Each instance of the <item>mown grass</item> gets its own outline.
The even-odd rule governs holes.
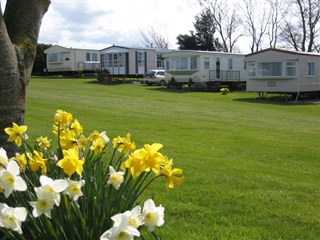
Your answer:
[[[165,145],[162,152],[173,159],[176,167],[181,167],[184,171],[185,181],[183,185],[172,190],[165,189],[164,181],[156,182],[146,193],[147,197],[154,194],[156,203],[161,203],[165,208],[165,225],[157,231],[162,239],[175,239],[179,240],[194,239],[200,240],[225,239],[320,239],[320,149],[320,105],[281,102],[268,100],[260,102],[255,93],[233,92],[227,95],[182,91],[136,84],[106,85],[95,84],[92,79],[49,79],[33,78],[28,86],[27,93],[26,123],[29,127],[29,136],[51,135],[53,115],[57,108],[69,111],[84,125],[86,134],[95,129],[101,131],[106,130],[110,138],[130,132],[140,148],[145,143],[159,142]]]

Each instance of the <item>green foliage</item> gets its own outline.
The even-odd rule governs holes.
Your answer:
[[[209,91],[208,90],[208,88],[206,83],[204,82],[198,82],[194,83],[193,87],[194,91],[203,92]]]
[[[166,206],[165,225],[157,233],[161,239],[186,240],[184,239],[218,240],[233,239],[248,240],[301,239],[316,240],[320,239],[319,227],[320,206],[319,195],[320,191],[319,180],[320,176],[319,141],[320,109],[320,104],[293,103],[268,99],[260,101],[256,93],[236,92],[221,97],[221,93],[179,91],[158,87],[146,87],[142,85],[107,85],[93,84],[89,79],[46,79],[34,78],[30,82],[27,92],[26,124],[33,130],[30,139],[49,131],[51,115],[58,107],[73,112],[89,130],[99,126],[113,136],[130,131],[140,145],[146,142],[162,142],[165,146],[165,154],[181,161],[186,181],[182,186],[174,191],[164,191],[163,186],[155,184],[142,195],[143,198],[155,195],[155,201]]]
[[[97,76],[97,81],[100,83],[109,83],[107,82],[111,81],[110,74],[108,70],[106,69],[104,69],[100,71]]]
[[[167,88],[174,88],[176,84],[175,78],[173,77],[172,76],[167,85]]]
[[[195,21],[193,25],[194,25],[195,31],[190,31],[190,35],[186,34],[182,34],[178,35],[177,40],[177,44],[179,45],[179,49],[182,50],[186,49],[189,50],[193,50],[216,51],[223,51],[223,47],[218,38],[215,37],[216,26],[215,26],[213,18],[209,10],[204,10],[200,15],[195,17]]]
[[[52,46],[51,44],[44,44],[41,43],[37,44],[37,49],[35,58],[32,71],[32,75],[36,75],[40,76],[45,74],[44,70],[46,67],[46,57],[44,53],[44,51],[48,48]]]
[[[179,34],[177,37],[177,44],[179,45],[179,49],[182,50],[198,50],[198,47],[196,43],[196,38],[193,32],[191,31],[190,30],[190,35],[186,34]]]

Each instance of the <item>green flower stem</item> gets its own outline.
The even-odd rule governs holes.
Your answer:
[[[160,239],[156,234],[156,233],[152,231],[151,233],[154,237],[156,240],[160,240]]]
[[[138,192],[136,196],[132,200],[133,203],[132,204],[134,203],[145,190],[155,179],[161,176],[162,175],[158,175],[154,177],[142,188],[143,189],[139,191],[141,192]]]

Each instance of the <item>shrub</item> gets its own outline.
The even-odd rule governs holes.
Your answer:
[[[99,73],[98,71],[97,80],[99,83],[106,83],[110,81],[111,80],[110,76],[110,72],[106,69],[101,70]]]
[[[172,76],[167,85],[168,88],[174,88],[176,83],[174,76],[173,78]]]
[[[197,82],[195,83],[194,83],[193,87],[195,91],[203,92],[208,91],[208,88],[206,83],[204,82]]]

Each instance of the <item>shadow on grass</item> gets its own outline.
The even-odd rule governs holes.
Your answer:
[[[141,87],[143,87],[147,90],[154,91],[170,93],[176,93],[183,94],[192,92],[192,91],[180,89],[169,88],[165,87],[157,86],[151,86],[141,85]]]
[[[121,81],[117,82],[103,83],[101,83],[95,80],[90,80],[92,81],[87,81],[84,83],[89,84],[94,84],[104,86],[111,86],[126,85],[131,85],[135,83],[119,82]]]
[[[259,97],[255,98],[241,98],[235,99],[232,101],[245,102],[251,103],[266,104],[278,105],[287,106],[294,106],[309,105],[313,105],[320,104],[320,100],[317,99],[313,100],[307,99],[309,100],[304,100],[304,99],[296,101],[292,100],[288,100],[280,98],[264,98],[260,99]]]

